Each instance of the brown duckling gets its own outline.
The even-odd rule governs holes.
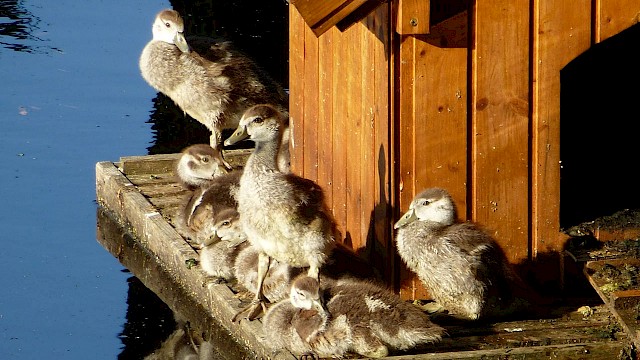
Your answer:
[[[201,244],[211,236],[213,235],[212,228],[215,222],[215,218],[218,213],[224,210],[237,208],[237,192],[239,188],[239,181],[242,174],[241,170],[236,170],[216,177],[209,181],[208,185],[203,188],[198,188],[191,193],[185,196],[176,216],[176,228],[180,234],[196,243],[196,245]]]
[[[235,264],[238,254],[244,249],[250,246],[240,224],[238,211],[234,208],[229,208],[221,211],[213,218],[211,229],[208,231],[213,235],[204,240],[202,248],[199,254],[199,263],[205,273],[220,280],[231,281],[235,276]]]
[[[229,145],[248,137],[255,142],[255,149],[248,158],[241,177],[238,193],[238,209],[243,228],[251,244],[259,251],[257,293],[247,318],[252,319],[260,315],[260,309],[264,310],[266,300],[262,292],[262,286],[271,258],[293,267],[309,267],[308,275],[318,279],[321,266],[325,263],[333,247],[337,228],[325,207],[322,189],[312,181],[290,173],[284,173],[278,170],[277,158],[287,120],[286,116],[273,106],[264,104],[251,107],[245,112],[236,131],[224,144]]]
[[[342,357],[348,352],[355,352],[363,356],[375,358],[387,356],[390,350],[406,350],[419,345],[440,341],[445,332],[443,328],[431,322],[428,315],[415,306],[402,300],[388,289],[372,281],[346,277],[336,280],[324,278],[322,283],[311,277],[301,275],[294,280],[291,287],[290,298],[271,307],[264,319],[265,334],[286,334],[278,339],[268,339],[277,346],[283,346],[299,354],[314,354],[321,357]]]
[[[291,282],[293,278],[301,273],[301,269],[292,267],[285,263],[272,259],[269,264],[269,268],[263,282],[262,291],[267,300],[272,303],[279,301],[288,297]],[[236,257],[234,274],[239,284],[243,285],[246,289],[256,295],[258,290],[257,286],[258,282],[258,272],[259,252],[255,247],[250,245],[242,249]]]
[[[314,292],[308,286],[303,290],[291,289],[290,297],[280,301],[270,306],[263,319],[263,328],[266,339],[275,353],[286,349],[301,359],[316,359],[320,357],[330,357],[341,358],[353,348],[352,330],[347,321],[345,314],[332,319],[322,305],[322,298],[318,291]],[[307,296],[309,301],[304,301]],[[308,277],[312,281],[316,280]]]
[[[282,87],[252,60],[234,48],[230,42],[208,37],[191,36],[184,38],[184,20],[176,10],[166,9],[158,13],[152,25],[153,38],[146,44],[140,56],[139,65],[142,76],[151,86],[169,97],[186,113],[204,125],[211,131],[210,144],[216,151],[219,158],[230,169],[229,163],[224,162],[219,148],[222,130],[236,128],[243,112],[250,106],[261,103],[272,103],[281,111],[286,113],[288,108],[288,96]]]
[[[503,251],[494,239],[482,228],[471,222],[456,222],[457,214],[455,205],[449,193],[442,188],[429,188],[416,195],[409,206],[409,209],[394,226],[397,231],[396,240],[398,253],[410,269],[416,273],[433,299],[452,314],[464,318],[473,320],[489,316],[505,315],[517,310],[528,303],[525,299],[532,290],[528,288],[512,268]]]
[[[216,177],[225,174],[229,172],[225,165],[217,155],[217,151],[207,144],[194,144],[182,150],[180,157],[176,163],[175,170],[176,176],[183,186],[190,190],[207,187],[212,180]]]

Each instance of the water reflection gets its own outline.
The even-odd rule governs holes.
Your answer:
[[[172,312],[166,305],[135,276],[131,276],[127,280],[128,285],[127,302],[126,322],[123,327],[123,331],[119,336],[123,345],[122,352],[118,355],[118,359],[124,360],[129,359],[141,359],[159,348],[162,341],[170,335],[177,325]],[[114,236],[119,232],[115,231],[109,235]]]
[[[141,247],[129,233],[104,209],[97,208],[97,241],[122,263],[128,269],[138,276],[129,278],[128,307],[125,326],[120,336],[124,346],[118,360],[161,359],[236,359],[246,357],[247,351],[234,341],[221,325],[211,320],[207,310],[203,308],[188,296],[184,291],[145,249]]]
[[[151,128],[153,133],[153,142],[148,148],[149,155],[158,154],[177,153],[189,145],[197,143],[209,143],[209,137],[210,131],[203,125],[183,112],[169,97],[159,92],[153,100],[153,109],[147,122],[151,124]]]
[[[54,47],[46,45],[33,45],[33,42],[47,42],[35,34],[47,32],[39,29],[40,19],[32,14],[23,7],[22,1],[14,0],[5,0],[0,3],[0,39],[0,45],[6,49],[23,52],[33,53],[38,52],[45,53],[53,50],[61,51]]]
[[[160,346],[160,347],[144,358],[146,360],[166,360],[170,359],[181,360],[196,360],[215,359],[215,350],[210,342],[200,342],[198,345],[194,340],[193,334],[187,323],[181,323],[174,331]]]

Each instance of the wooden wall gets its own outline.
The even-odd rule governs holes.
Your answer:
[[[382,270],[391,266],[389,257],[394,251],[390,246],[389,218],[390,174],[389,142],[391,121],[389,105],[390,52],[389,14],[384,5],[342,33],[335,26],[318,38],[306,24],[294,6],[290,6],[290,111],[293,131],[292,154],[292,166],[295,173],[315,181],[323,187],[329,205],[342,233],[342,242],[356,252],[372,260],[375,267]]]
[[[554,289],[562,285],[562,249],[565,239],[559,228],[560,184],[560,70],[596,42],[602,41],[638,22],[640,0],[593,1],[589,0],[478,0],[455,3],[464,5],[455,15],[431,24],[429,35],[399,35],[394,32],[394,2],[382,4],[375,11],[342,32],[335,27],[317,38],[308,28],[294,6],[290,6],[290,107],[293,123],[292,163],[296,173],[317,181],[328,192],[328,200],[348,246],[368,256],[388,281],[394,280],[403,298],[424,298],[428,296],[415,276],[405,268],[394,254],[392,224],[405,211],[414,195],[426,187],[437,186],[448,188],[458,205],[461,219],[475,221],[490,229],[507,253],[510,261],[533,273],[538,283]],[[433,8],[447,7],[443,1],[431,0],[431,18],[438,17]]]

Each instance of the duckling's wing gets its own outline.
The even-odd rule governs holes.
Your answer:
[[[276,82],[263,68],[256,63],[248,56],[240,51],[233,49],[229,49],[226,67],[223,74],[233,80],[231,84],[231,97],[247,98],[249,103],[248,106],[264,103],[273,104],[280,112],[287,112],[288,102],[288,96],[281,85]]]
[[[493,247],[495,242],[488,234],[474,224],[472,223],[459,223],[447,227],[441,230],[440,237],[465,254],[469,256],[478,256]]]
[[[452,226],[448,234],[448,239],[457,245],[463,254],[470,259],[475,266],[474,271],[479,279],[486,281],[490,281],[494,284],[493,288],[500,289],[505,289],[505,282],[512,278],[515,280],[517,276],[512,270],[503,249],[499,245],[486,231],[474,224],[470,223],[465,223]]]
[[[213,62],[224,62],[229,55],[230,51],[233,51],[233,46],[231,42],[221,38],[200,36],[188,36],[187,41],[192,50],[204,59]]]
[[[225,209],[226,208],[233,208],[237,207],[237,202],[234,196],[234,190],[231,183],[221,182],[215,182],[216,178],[209,187],[205,189],[201,199],[199,203],[206,204],[210,204],[217,208]]]
[[[297,176],[294,174],[289,173],[285,175],[285,179],[291,184],[293,191],[297,203],[310,207],[316,207],[322,205],[324,201],[324,196],[322,188],[313,181],[308,179]]]
[[[298,218],[309,223],[318,219],[321,218],[323,223],[330,222],[329,213],[324,203],[324,194],[321,187],[311,180],[300,177],[293,174],[284,174],[291,186],[292,205],[295,205],[295,212]]]
[[[282,87],[262,68],[258,65],[247,55],[234,47],[233,43],[222,38],[195,36],[187,38],[190,47],[203,59],[218,66],[204,66],[213,76],[224,76],[230,79],[229,84],[229,95],[232,101],[242,103],[238,112],[242,112],[249,106],[261,103],[269,103],[275,105],[282,111],[286,111],[288,104],[288,96]]]

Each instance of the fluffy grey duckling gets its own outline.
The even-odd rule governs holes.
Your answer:
[[[313,355],[321,357],[343,357],[349,352],[354,352],[367,357],[377,358],[387,356],[390,350],[407,350],[419,345],[440,341],[445,332],[443,328],[431,322],[428,315],[412,304],[404,301],[388,289],[372,281],[346,277],[336,280],[324,278],[321,284],[314,278],[302,275],[294,280],[291,287],[290,298],[271,307],[265,316],[263,323],[268,340],[277,347],[283,347],[300,355]]]
[[[335,244],[336,226],[325,207],[322,189],[312,181],[290,173],[284,173],[278,170],[277,158],[287,120],[286,116],[271,105],[262,104],[251,107],[244,114],[237,129],[232,136],[225,141],[225,145],[233,144],[248,137],[255,142],[255,149],[248,158],[241,177],[238,193],[238,209],[243,228],[251,244],[259,251],[257,292],[252,305],[249,309],[248,319],[255,319],[265,308],[266,300],[262,291],[263,283],[271,258],[293,267],[309,267],[308,275],[317,279],[321,268],[326,261]],[[237,319],[245,311],[241,311],[233,319]]]
[[[295,277],[301,273],[301,269],[292,267],[285,263],[272,259],[269,264],[269,268],[262,284],[262,291],[267,300],[272,303],[282,300],[289,296],[291,282]],[[259,256],[260,252],[253,246],[250,245],[243,248],[236,257],[234,272],[235,277],[241,285],[254,294],[258,291],[257,285],[259,276],[258,271]]]
[[[533,294],[511,267],[503,251],[493,238],[481,227],[471,222],[456,222],[457,214],[455,205],[449,193],[442,188],[428,188],[414,197],[408,210],[394,226],[397,231],[396,240],[398,253],[410,270],[416,273],[427,290],[436,302],[455,316],[473,320],[481,318],[508,314],[528,304],[527,296]]]
[[[179,13],[168,8],[158,13],[152,25],[153,37],[144,48],[138,61],[142,76],[151,86],[169,97],[186,113],[204,125],[211,131],[210,144],[216,151],[219,158],[230,168],[229,164],[224,162],[220,148],[222,130],[236,128],[243,112],[250,106],[261,103],[272,103],[286,114],[288,107],[288,96],[283,88],[249,58],[233,48],[230,42],[208,37],[194,36],[185,38],[183,20]]]
[[[240,224],[238,211],[234,208],[230,208],[220,211],[214,218],[210,231],[212,235],[203,241],[203,245],[199,255],[199,262],[201,267],[206,274],[219,280],[231,281],[235,276],[235,263],[239,253],[244,249],[250,246]]]
[[[194,144],[182,150],[180,157],[176,163],[175,170],[176,177],[183,186],[190,190],[207,187],[214,178],[220,176],[229,172],[225,165],[217,155],[217,151],[208,144]]]
[[[209,181],[206,187],[198,188],[191,193],[186,195],[179,207],[175,222],[176,228],[181,235],[188,239],[192,240],[196,245],[202,245],[205,240],[214,235],[212,226],[215,224],[215,218],[217,214],[224,210],[237,208],[237,193],[242,172],[241,170],[235,170],[228,173],[215,177]]]

